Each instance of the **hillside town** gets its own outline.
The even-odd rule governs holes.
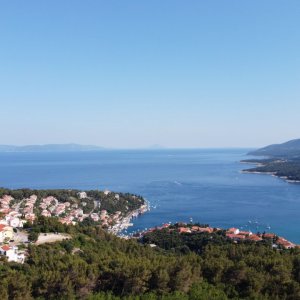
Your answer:
[[[13,261],[23,263],[25,259],[26,253],[24,246],[29,243],[28,238],[28,233],[22,229],[26,222],[34,223],[38,216],[49,217],[56,217],[60,223],[68,225],[75,225],[87,219],[89,219],[111,232],[117,234],[124,229],[131,225],[130,220],[135,217],[147,211],[148,207],[143,199],[138,199],[135,195],[126,196],[132,198],[135,202],[140,203],[136,209],[130,210],[126,205],[123,211],[110,209],[110,212],[106,209],[101,209],[101,201],[88,196],[87,192],[80,191],[76,193],[76,197],[70,197],[70,201],[60,201],[54,196],[49,195],[41,198],[37,195],[33,194],[26,198],[16,199],[10,195],[3,195],[0,199],[0,256],[6,256],[9,261]],[[104,200],[106,196],[111,201],[120,202],[121,196],[106,189],[103,193]]]

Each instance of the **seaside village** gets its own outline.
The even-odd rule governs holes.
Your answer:
[[[117,233],[131,225],[130,219],[143,213],[148,209],[147,205],[143,205],[138,209],[124,216],[120,211],[110,214],[105,210],[100,210],[100,202],[94,201],[93,206],[88,212],[84,212],[86,204],[85,199],[88,199],[86,192],[79,192],[77,196],[81,203],[59,202],[55,197],[51,196],[46,197],[38,201],[37,195],[32,195],[28,198],[16,201],[11,195],[5,195],[0,198],[0,256],[6,256],[8,261],[23,263],[26,255],[26,249],[25,244],[29,244],[27,231],[22,230],[24,224],[29,221],[34,222],[37,216],[37,213],[45,217],[58,217],[61,224],[74,225],[78,222],[82,222],[84,219],[89,217],[96,222],[100,222],[103,227],[108,229],[111,233]],[[116,200],[120,199],[118,194],[113,194]],[[107,190],[103,193],[108,196],[111,192]]]
[[[39,200],[36,195],[32,195],[28,198],[17,201],[10,195],[5,195],[0,198],[0,258],[6,256],[8,261],[23,263],[26,256],[26,246],[24,245],[29,244],[27,231],[21,229],[27,221],[34,222],[37,216],[36,212],[45,217],[49,217],[53,216],[58,217],[59,221],[64,224],[71,224],[75,225],[77,222],[81,222],[88,217],[104,226],[111,232],[115,234],[119,233],[124,229],[131,225],[130,220],[148,210],[148,205],[144,204],[138,209],[128,213],[125,217],[120,211],[110,214],[105,210],[99,210],[100,204],[93,200],[93,207],[87,213],[84,207],[86,204],[85,199],[88,198],[86,192],[79,192],[77,196],[80,201],[80,206],[78,203],[60,202],[53,196],[49,196]],[[241,231],[236,228],[231,228],[226,231],[226,237],[237,242],[247,240],[257,242],[267,239],[273,239],[273,247],[288,249],[293,248],[298,246],[287,240],[272,233],[256,234],[249,231]],[[179,223],[176,229],[180,233],[200,233],[205,232],[209,234],[223,229],[217,228],[195,226]],[[171,224],[166,224],[161,227],[152,228],[141,234],[170,227]],[[108,195],[111,191],[104,191],[104,195]],[[118,200],[119,194],[114,194],[115,199]],[[170,228],[169,230],[175,230]]]
[[[246,240],[255,242],[259,242],[263,240],[273,240],[273,248],[292,249],[290,248],[300,247],[300,245],[297,245],[283,238],[278,236],[273,233],[259,233],[255,234],[250,231],[242,231],[237,228],[232,228],[225,230],[226,237],[232,240],[237,243],[240,241],[244,241]],[[181,234],[200,233],[206,233],[210,234],[214,233],[218,231],[222,231],[224,229],[218,228],[206,227],[194,226],[190,226],[185,223],[176,223],[176,229],[172,228],[171,224],[167,223],[159,227],[151,228],[145,232],[137,234],[136,237],[141,236],[149,232],[152,232],[156,230],[169,229],[169,231],[176,230]],[[156,245],[151,245],[154,247]]]

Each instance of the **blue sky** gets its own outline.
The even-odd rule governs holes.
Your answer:
[[[65,143],[71,142],[101,145],[107,147],[135,148],[158,144],[168,147],[256,147],[300,137],[300,2],[268,0],[234,1],[180,1],[176,0],[126,1],[83,1],[71,0],[29,1],[0,1],[0,104],[0,144],[28,144]]]

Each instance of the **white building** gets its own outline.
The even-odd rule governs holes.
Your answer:
[[[93,213],[89,216],[96,222],[99,221],[99,215],[97,213]]]
[[[87,193],[85,192],[78,192],[78,194],[76,195],[78,195],[80,199],[84,199],[87,198]]]
[[[21,220],[17,217],[13,218],[9,218],[8,221],[9,225],[14,228],[19,227],[23,227],[23,221]]]
[[[104,192],[103,192],[106,196],[110,194],[111,192],[108,190],[104,190]]]
[[[5,240],[9,240],[13,239],[14,234],[13,232],[13,228],[10,226],[8,226],[4,224],[0,224],[0,241],[2,244]]]
[[[24,253],[20,253],[19,254],[18,249],[16,246],[12,247],[8,246],[9,245],[5,245],[0,248],[0,255],[3,255],[7,257],[8,261],[12,261],[20,263],[24,263],[25,257]]]

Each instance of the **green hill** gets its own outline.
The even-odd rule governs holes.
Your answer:
[[[276,144],[270,145],[265,147],[248,153],[250,155],[261,156],[282,157],[300,157],[300,139],[296,139],[280,144]]]

